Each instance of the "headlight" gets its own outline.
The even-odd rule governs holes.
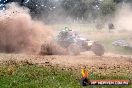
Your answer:
[[[91,41],[88,41],[88,46],[94,45],[92,44],[95,42]]]

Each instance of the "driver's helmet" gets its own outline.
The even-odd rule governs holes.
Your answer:
[[[59,35],[62,37],[67,36],[69,32],[69,29],[70,28],[66,27],[60,31]]]
[[[73,30],[71,30],[67,27],[65,27],[61,32],[61,33],[66,34],[67,34],[71,31]]]
[[[68,32],[69,31],[73,31],[67,27],[65,27],[64,30]]]

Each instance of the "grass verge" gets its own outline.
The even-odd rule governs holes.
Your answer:
[[[25,64],[27,65],[0,65],[0,88],[82,88],[82,87],[79,82],[79,80],[81,77],[80,73],[76,73],[76,74],[71,71],[66,70],[64,69],[60,69],[53,67],[43,67],[35,65],[29,65]],[[132,79],[132,75],[131,77],[125,76],[108,76],[110,77],[105,76],[101,76],[94,74],[93,75],[91,78],[92,79]],[[88,86],[85,88],[132,88],[132,85],[128,85],[130,86]]]

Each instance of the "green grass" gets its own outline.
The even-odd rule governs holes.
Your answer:
[[[3,67],[3,66],[1,67],[0,76],[0,88],[15,88],[13,87],[18,88],[62,88],[60,87],[65,88],[69,88],[74,86],[77,87],[79,86],[79,82],[76,80],[76,76],[75,76],[70,72],[59,70],[58,70],[51,68],[47,68],[41,67],[34,65],[24,65],[26,66],[14,67],[15,69],[14,74],[10,75],[8,75],[8,73],[6,69],[8,68],[7,66]]]
[[[76,74],[71,71],[66,70],[64,69],[60,69],[53,67],[43,67],[35,65],[28,65],[14,66],[16,65],[9,66],[5,65],[1,65],[0,68],[0,88],[82,88],[82,87],[79,82],[79,80],[81,77],[80,73],[76,73]],[[129,76],[113,76],[109,77],[105,76],[100,76],[96,74],[93,74],[91,77],[91,79],[132,79],[132,74],[129,78]],[[132,88],[132,85],[128,85],[130,86],[88,86],[85,88]],[[9,75],[10,71],[14,72],[11,75],[10,73]],[[11,69],[13,70],[8,70]]]

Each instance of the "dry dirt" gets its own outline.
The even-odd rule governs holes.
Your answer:
[[[108,53],[103,56],[97,56],[90,52],[87,52],[83,53],[79,54],[81,55],[76,56],[60,55],[50,55],[46,56],[45,54],[45,56],[39,55],[33,55],[17,54],[2,54],[1,52],[0,56],[0,60],[2,64],[4,60],[5,61],[12,60],[21,61],[27,61],[34,64],[45,65],[55,65],[69,67],[73,67],[90,66],[102,66],[106,67],[107,65],[107,67],[120,66],[128,66],[132,71],[132,56],[119,55],[111,54]]]

